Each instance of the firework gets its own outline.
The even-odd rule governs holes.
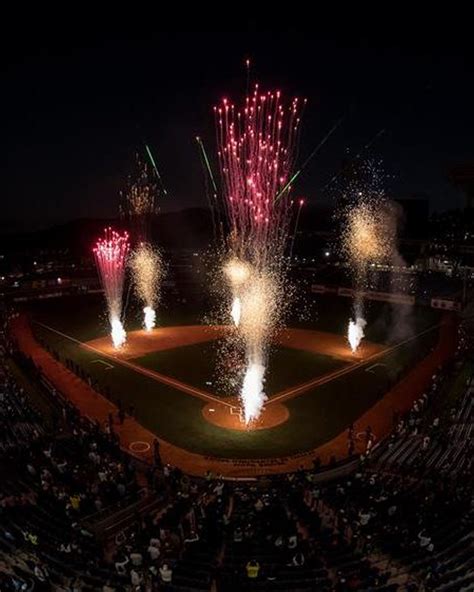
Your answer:
[[[241,314],[241,293],[250,277],[252,269],[250,265],[233,257],[224,266],[223,270],[230,287],[232,295],[232,299],[231,316],[234,322],[235,326],[239,327]]]
[[[249,278],[251,273],[251,266],[247,263],[236,258],[232,258],[226,263],[224,267],[224,271],[232,287],[236,289],[240,288]]]
[[[262,364],[264,357],[264,351],[268,337],[275,325],[278,309],[278,300],[279,292],[277,284],[271,274],[263,272],[259,274],[255,272],[252,276],[251,280],[241,296],[241,312],[239,330],[245,342],[249,359]]]
[[[127,256],[129,249],[129,240],[126,232],[121,235],[109,227],[105,229],[104,238],[99,238],[93,250],[102,285],[104,290],[107,306],[113,344],[117,348],[121,347],[125,342],[126,338],[126,334],[121,321],[122,307],[122,299]]]
[[[356,191],[356,203],[350,203],[345,212],[345,227],[343,233],[343,249],[349,263],[352,274],[355,294],[353,304],[354,320],[349,321],[347,337],[352,351],[355,352],[364,336],[364,329],[366,325],[363,294],[368,287],[368,271],[370,266],[391,260],[396,249],[396,226],[392,212],[380,188],[380,182],[375,168],[372,175],[374,190]],[[373,170],[368,166],[369,171]]]
[[[361,203],[353,208],[350,212],[348,219],[347,237],[348,239],[347,250],[354,266],[359,269],[365,269],[370,262],[378,262],[385,258],[387,254],[388,242],[390,238],[387,232],[387,227],[384,214],[380,209],[380,204]]]
[[[132,253],[129,264],[132,272],[132,279],[136,295],[140,301],[144,304],[144,327],[149,331],[153,329],[156,323],[156,307],[159,301],[160,295],[161,280],[163,275],[163,265],[161,256],[158,250],[153,248],[149,244],[141,243]]]
[[[231,312],[231,316],[233,320],[236,327],[238,327],[240,323],[241,313],[241,301],[240,297],[236,296],[235,296],[232,303]]]
[[[137,172],[134,177],[129,177],[127,188],[122,196],[121,211],[122,215],[129,221],[133,230],[133,236],[140,242],[146,242],[148,239],[150,222],[154,214],[158,213],[157,198],[159,191],[157,185],[152,179],[152,175],[147,165],[140,160],[137,155],[136,162]]]
[[[247,368],[245,374],[241,394],[243,404],[244,417],[247,424],[259,416],[267,398],[264,392],[265,358],[269,339],[278,317],[278,286],[271,274],[260,273],[253,271],[241,290],[241,294],[234,302],[233,313],[238,302],[238,337],[245,348]]]
[[[115,348],[117,349],[124,345],[126,341],[126,334],[125,330],[121,321],[118,317],[110,317],[111,329],[111,337]]]
[[[241,396],[246,424],[259,417],[266,398],[263,389],[267,349],[280,314],[281,289],[283,282],[284,257],[293,211],[293,203],[289,195],[299,133],[300,110],[297,98],[288,107],[283,104],[279,92],[262,94],[257,86],[252,96],[246,98],[245,106],[240,110],[224,99],[221,105],[215,108],[219,160],[223,186],[224,206],[230,229],[226,248],[231,255],[222,268],[231,297],[231,316],[237,328],[237,340],[244,345],[247,369],[243,381]]]
[[[280,261],[285,248],[291,216],[292,202],[289,197],[290,186],[279,196],[280,191],[286,186],[293,170],[299,133],[299,101],[295,98],[288,108],[283,106],[279,92],[262,94],[256,86],[254,94],[246,99],[245,108],[241,111],[224,99],[221,106],[215,108],[218,141],[219,147],[218,151],[226,210],[231,229],[229,245],[237,258],[261,269]]]
[[[151,331],[156,325],[156,310],[149,306],[145,306],[143,310],[144,314],[144,324],[145,328],[147,331]]]
[[[364,328],[366,324],[364,316],[364,303],[362,294],[367,284],[367,272],[370,262],[380,259],[383,253],[384,243],[383,236],[377,218],[377,208],[375,204],[368,202],[361,202],[348,211],[347,224],[344,236],[344,246],[349,259],[355,286],[355,295],[353,304],[355,320],[349,320],[347,338],[351,349],[355,354],[364,336]]]
[[[244,417],[247,424],[254,418],[258,418],[262,410],[264,404],[267,398],[264,392],[264,381],[265,367],[261,364],[257,362],[250,362],[244,377],[241,395],[244,402]]]
[[[355,322],[351,319],[349,322],[347,338],[353,353],[356,352],[364,336],[364,329],[367,323],[364,318],[358,317]]]

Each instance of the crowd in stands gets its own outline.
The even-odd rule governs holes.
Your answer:
[[[365,435],[371,444],[352,473],[336,475],[329,482],[322,479],[324,468],[236,483],[210,474],[203,478],[192,478],[161,462],[158,449],[154,466],[144,466],[122,451],[114,427],[121,422],[118,416],[102,426],[84,417],[55,390],[37,386],[59,412],[50,417],[26,382],[20,382],[5,327],[0,342],[0,468],[0,591],[27,590],[77,592],[163,591],[176,592],[262,590],[287,592],[412,591],[474,591],[474,511],[473,482],[474,384],[471,363],[464,350],[459,352],[456,360],[433,376],[431,386],[405,416],[396,418],[393,434],[386,442],[374,444],[372,431]],[[446,408],[444,398],[455,381],[459,392]]]

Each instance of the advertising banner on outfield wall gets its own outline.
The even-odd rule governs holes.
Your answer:
[[[396,294],[384,292],[366,291],[368,292],[359,292],[360,296],[368,300],[375,300],[400,304],[415,305],[415,297],[410,295],[400,294]],[[350,288],[336,288],[318,284],[312,284],[312,292],[322,294],[335,293],[339,296],[353,298],[357,292]]]
[[[319,284],[313,284],[311,288],[311,289],[313,293],[328,294],[330,293],[337,294],[338,290],[338,288],[337,287],[321,285]]]
[[[453,300],[441,299],[437,298],[433,298],[431,301],[431,307],[438,309],[451,310],[461,311],[461,304]]]
[[[415,304],[415,297],[410,295],[389,293],[385,292],[365,291],[358,294],[364,298],[364,299],[381,301],[393,303],[411,305]],[[340,288],[338,291],[338,295],[348,297],[352,297],[356,295],[356,291],[348,288]]]
[[[382,301],[399,304],[414,305],[415,303],[415,297],[410,295],[389,293],[383,292],[377,292],[369,291],[362,293],[365,299]]]
[[[355,291],[349,288],[339,288],[337,293],[341,296],[348,297],[352,298],[355,294]]]

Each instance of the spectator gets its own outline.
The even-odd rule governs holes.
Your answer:
[[[133,567],[139,567],[141,566],[143,562],[143,558],[142,554],[135,550],[131,553],[130,554],[130,560]]]
[[[119,575],[125,575],[127,571],[126,566],[128,565],[129,561],[128,557],[127,557],[122,554],[121,554],[115,562],[115,566],[116,570]]]
[[[159,569],[159,570],[161,581],[165,586],[167,586],[171,585],[173,573],[171,568],[169,567],[167,563],[164,563]]]
[[[138,587],[142,584],[143,580],[142,576],[139,571],[134,568],[133,567],[130,571],[130,580],[131,584],[134,588]]]
[[[255,559],[251,559],[246,565],[246,569],[247,577],[250,580],[254,580],[258,578],[260,569],[260,565]]]
[[[150,543],[148,547],[148,552],[151,561],[156,561],[160,556],[160,554],[159,541],[155,542],[150,541]]]

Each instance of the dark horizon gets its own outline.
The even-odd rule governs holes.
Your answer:
[[[203,136],[209,153],[215,153],[213,107],[224,95],[237,100],[245,94],[246,74],[244,63],[248,56],[252,61],[251,79],[265,88],[279,87],[288,99],[294,95],[308,98],[300,150],[300,163],[343,114],[346,119],[302,175],[294,191],[316,205],[330,201],[334,192],[328,191],[327,182],[339,171],[344,160],[360,153],[383,163],[388,197],[428,196],[432,210],[444,210],[463,205],[462,194],[448,180],[449,167],[474,158],[472,145],[474,86],[470,72],[471,57],[462,41],[428,34],[403,38],[403,45],[383,36],[333,39],[306,32],[262,32],[250,27],[241,33],[160,33],[141,41],[118,39],[103,40],[38,43],[21,40],[3,53],[6,100],[4,131],[6,154],[3,225],[30,230],[87,216],[109,218],[117,215],[120,190],[133,166],[134,152],[150,143],[170,197],[160,203],[163,212],[206,206],[203,175],[194,136]],[[376,136],[370,151],[362,148]]]

